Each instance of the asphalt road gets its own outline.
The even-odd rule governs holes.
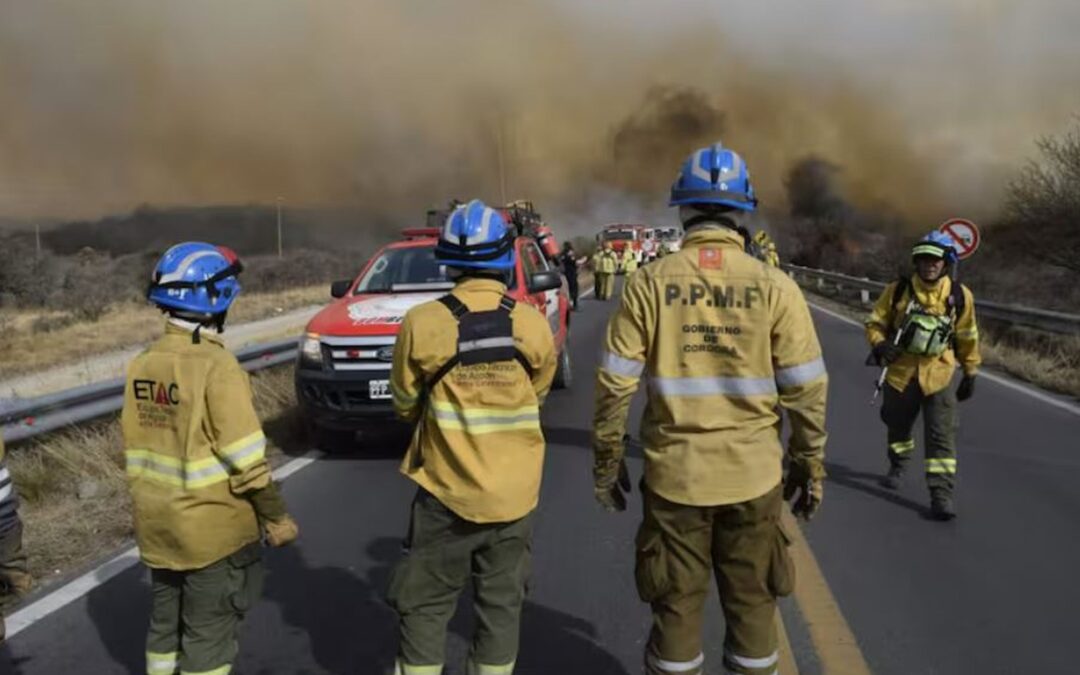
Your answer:
[[[919,475],[911,475],[898,494],[878,488],[875,481],[885,464],[883,428],[868,401],[874,372],[862,366],[862,331],[826,314],[815,313],[831,376],[829,478],[823,511],[803,532],[873,673],[1076,673],[1071,641],[1080,623],[1075,610],[1080,604],[1078,527],[1080,460],[1076,455],[1080,417],[989,381],[981,381],[975,398],[964,405],[960,441],[959,519],[946,525],[925,519],[926,491]],[[413,488],[397,474],[396,443],[375,437],[357,454],[327,456],[287,479],[284,492],[303,530],[300,546],[269,552],[267,593],[245,624],[236,673],[382,673],[395,652],[395,616],[381,600],[391,564],[397,559]],[[588,441],[594,368],[604,321],[613,304],[588,300],[574,317],[572,348],[577,380],[572,390],[552,393],[543,413],[549,448],[534,548],[534,573],[525,613],[519,675],[638,673],[649,620],[647,608],[637,600],[632,581],[632,542],[641,503],[635,490],[630,513],[608,516],[592,502]],[[27,674],[140,672],[149,596],[145,572],[136,566],[18,634],[0,655],[0,671]],[[812,642],[808,625],[822,623],[816,607],[802,607],[789,598],[781,607],[799,673],[822,673],[820,655],[835,640]],[[448,673],[460,673],[472,617],[464,605],[451,627]],[[720,673],[722,624],[714,603],[707,624],[707,672]],[[641,475],[640,457],[630,461],[632,474]]]

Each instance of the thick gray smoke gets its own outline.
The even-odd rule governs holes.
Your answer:
[[[449,197],[532,198],[549,214],[586,215],[590,207],[662,209],[663,193],[683,153],[718,136],[747,156],[765,204],[782,205],[784,170],[810,153],[839,165],[846,195],[868,207],[881,202],[916,219],[964,212],[979,216],[997,207],[1002,179],[1030,152],[1036,135],[1059,130],[1080,107],[1076,64],[1080,62],[1080,2],[1041,0],[1021,4],[992,0],[890,0],[881,2],[778,0],[762,3],[533,0],[519,2],[403,0],[184,0],[14,0],[0,4],[0,216],[94,216],[142,204],[274,203],[350,205],[381,215],[414,214]]]

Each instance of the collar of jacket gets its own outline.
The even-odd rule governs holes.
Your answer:
[[[165,337],[172,336],[183,337],[190,341],[193,332],[197,324],[171,318],[166,320]],[[201,340],[211,342],[219,346],[224,346],[223,337],[216,329],[203,326],[199,334]]]
[[[914,274],[911,279],[916,298],[926,308],[932,308],[945,307],[947,298],[951,292],[952,280],[947,274],[943,274],[938,280],[932,283],[925,282],[918,274]]]
[[[709,227],[707,223],[697,227],[683,239],[683,249],[708,245],[717,245],[743,250],[745,245],[742,235],[728,227],[719,224],[715,227]]]
[[[454,290],[455,293],[464,293],[468,294],[480,292],[488,292],[500,295],[506,294],[507,288],[506,284],[492,279],[469,277],[461,280],[456,283]]]

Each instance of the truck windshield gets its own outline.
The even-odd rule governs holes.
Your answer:
[[[362,278],[356,288],[355,294],[367,293],[390,292],[428,291],[452,287],[452,282],[447,278],[445,266],[439,264],[434,258],[434,247],[425,246],[385,250],[372,264]]]
[[[609,230],[603,232],[603,238],[608,241],[618,240],[622,241],[627,240],[635,240],[634,232],[631,230]]]

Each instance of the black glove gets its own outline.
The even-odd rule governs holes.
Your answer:
[[[886,340],[884,340],[873,347],[872,354],[878,365],[883,367],[889,365],[902,355],[903,349],[898,345]]]
[[[957,389],[957,401],[965,401],[971,398],[974,392],[976,375],[964,375]]]
[[[808,521],[813,517],[823,500],[823,472],[819,471],[817,478],[806,464],[796,462],[792,462],[787,476],[784,482],[783,499],[790,502],[795,497],[791,512],[796,516]]]

